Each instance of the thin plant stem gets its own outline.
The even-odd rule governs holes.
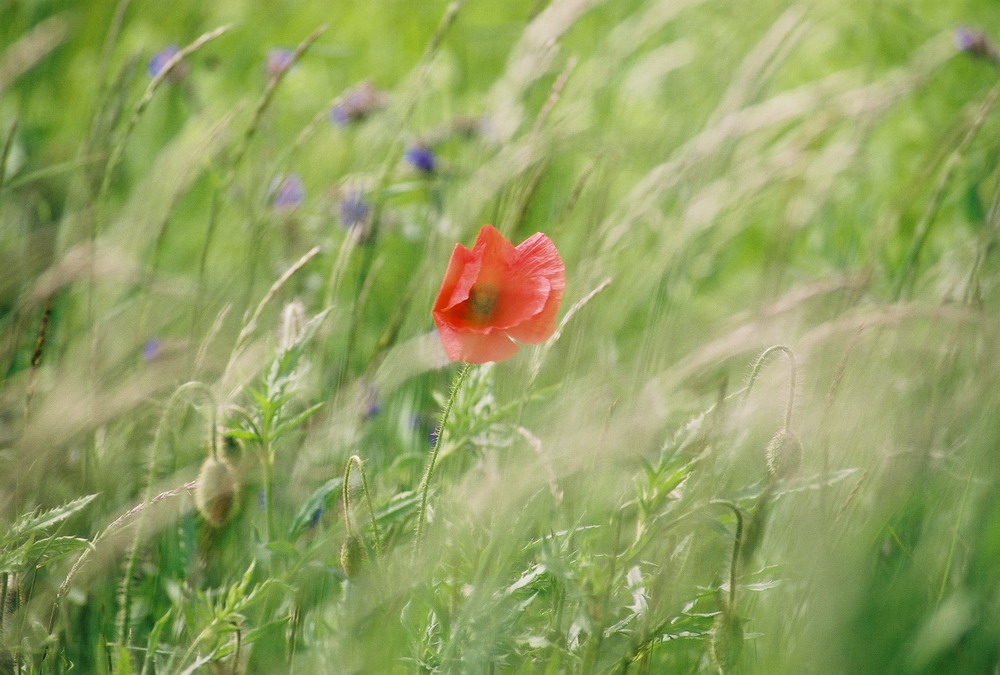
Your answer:
[[[145,489],[142,501],[143,505],[150,503],[153,484],[156,476],[156,468],[167,427],[173,415],[173,412],[179,401],[190,392],[200,394],[210,407],[210,436],[213,456],[216,456],[216,425],[217,407],[214,397],[208,387],[201,382],[190,381],[177,388],[168,401],[156,430],[150,452]],[[131,579],[137,560],[139,547],[146,521],[146,512],[143,510],[137,523],[135,533],[129,551],[119,593],[119,607],[117,632],[119,644],[126,647],[130,625],[129,606],[131,602]]]
[[[381,534],[377,522],[368,482],[362,459],[356,453],[348,459],[345,469],[342,487],[342,498],[346,525],[349,536],[356,534],[351,520],[350,481],[352,466],[356,466],[361,476],[363,493],[370,520],[374,530],[376,556],[382,558],[382,545]]]
[[[3,635],[3,625],[7,610],[6,603],[8,591],[9,577],[9,573],[0,574],[0,635]]]
[[[274,531],[272,518],[273,476],[273,456],[269,442],[263,441],[261,447],[261,462],[263,478],[265,522],[264,523],[264,538],[265,544],[270,543],[272,534]]]
[[[9,158],[18,124],[18,120],[16,118],[11,124],[2,149],[0,152],[0,189],[3,188],[6,175],[6,170],[7,162]]]
[[[916,270],[922,250],[928,239],[934,223],[934,219],[945,199],[948,186],[957,171],[966,152],[985,123],[991,111],[1000,97],[1000,85],[995,85],[987,95],[967,130],[957,145],[944,162],[930,198],[919,220],[914,227],[914,234],[908,251],[900,267],[894,292],[894,300],[899,301],[907,290],[911,290],[915,280]]]
[[[465,364],[456,376],[452,386],[450,395],[442,416],[441,421],[428,464],[419,487],[420,499],[417,516],[416,537],[414,548],[414,560],[419,555],[424,534],[429,487],[434,473],[437,458],[441,447],[451,412],[459,390],[471,369],[471,364]]]
[[[789,359],[789,392],[784,423],[784,429],[790,429],[794,407],[797,371],[796,360],[793,351],[787,346],[778,344],[771,347],[762,352],[754,364],[746,387],[743,391],[744,402],[748,398],[763,366],[770,356],[775,353],[783,353]]]
[[[735,595],[737,571],[742,543],[744,526],[742,509],[734,503],[726,500],[713,500],[711,503],[727,507],[735,514],[737,524],[729,573],[728,611],[732,611],[735,604]]]
[[[112,148],[104,173],[99,193],[99,201],[103,201],[109,190],[113,175],[121,160],[132,133],[143,113],[152,100],[155,92],[181,62],[185,58],[209,42],[230,31],[231,25],[224,25],[202,35],[189,45],[181,49],[166,62],[163,67],[150,81],[143,95],[137,104],[123,131]]]

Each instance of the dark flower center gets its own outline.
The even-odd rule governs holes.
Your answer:
[[[476,283],[471,288],[469,292],[468,308],[472,317],[481,321],[486,320],[491,314],[496,304],[498,296],[498,290],[494,285],[487,283]]]

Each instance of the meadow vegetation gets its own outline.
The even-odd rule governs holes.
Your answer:
[[[1000,134],[999,9],[991,0],[800,1],[636,0],[349,2],[3,0],[0,16],[0,673],[544,672],[549,673],[1000,673],[1000,318]],[[430,313],[455,243],[470,246],[485,222],[516,244],[543,231],[565,263],[566,286],[555,335],[499,363],[467,366],[447,360]]]

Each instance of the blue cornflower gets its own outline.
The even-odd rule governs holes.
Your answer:
[[[427,174],[434,173],[437,167],[437,158],[433,151],[429,148],[423,145],[417,144],[407,149],[404,154],[404,158],[412,167],[421,172]]]
[[[147,68],[150,77],[155,77],[161,73],[167,64],[180,50],[178,44],[169,44],[151,57],[148,63]],[[179,79],[184,75],[175,68],[172,77]]]
[[[351,120],[350,114],[348,108],[342,103],[333,106],[330,111],[330,118],[332,123],[338,126],[346,126]]]
[[[272,185],[270,192],[274,195],[273,200],[273,207],[278,210],[291,210],[301,205],[304,200],[305,194],[304,185],[298,174],[293,172],[281,179],[276,179]]]
[[[369,203],[365,200],[363,192],[359,190],[349,190],[341,199],[338,205],[340,227],[344,229],[350,229],[365,224],[369,217],[371,210]]]
[[[363,401],[363,419],[369,419],[379,414],[381,410],[381,400],[379,399],[377,391],[374,385],[369,385],[366,389]]]
[[[956,49],[976,57],[988,59],[1000,63],[1000,54],[984,33],[965,27],[959,27],[954,31],[953,38]]]
[[[355,88],[344,93],[331,109],[330,114],[331,122],[339,126],[345,126],[349,123],[362,120],[372,113],[384,107],[388,98],[368,81],[361,83]]]
[[[273,78],[279,75],[291,66],[293,62],[294,52],[291,50],[283,48],[272,49],[268,52],[265,67],[266,72],[269,77]]]
[[[142,351],[142,357],[145,362],[150,362],[158,355],[160,348],[160,341],[154,337],[148,340],[144,345]]]

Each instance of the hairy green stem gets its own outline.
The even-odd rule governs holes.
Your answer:
[[[788,346],[779,344],[770,347],[760,354],[753,366],[747,385],[743,392],[744,401],[748,398],[763,366],[771,355],[779,352],[785,354],[789,361],[789,393],[784,423],[784,429],[790,429],[794,407],[797,370],[796,361],[794,353]]]
[[[142,503],[149,504],[152,497],[152,487],[155,481],[157,464],[167,428],[177,405],[189,392],[199,394],[208,405],[210,412],[209,418],[211,426],[210,433],[213,455],[215,455],[217,406],[213,395],[205,384],[197,381],[190,381],[177,388],[167,402],[156,430],[150,451],[148,468]],[[119,646],[126,647],[130,628],[131,580],[137,560],[139,547],[143,534],[147,512],[143,510],[136,525],[135,533],[130,546],[119,592],[119,604],[117,622],[117,638]]]
[[[417,516],[416,537],[414,548],[414,560],[419,555],[424,533],[429,486],[433,475],[437,459],[450,415],[459,390],[461,386],[472,367],[471,364],[465,364],[455,378],[448,401],[444,410],[430,458],[419,488],[420,498]]]
[[[729,508],[735,515],[737,524],[733,547],[732,556],[729,573],[729,588],[727,609],[731,612],[735,604],[736,579],[743,536],[744,525],[743,520],[743,513],[741,508],[733,502],[726,500],[712,500],[711,504],[717,504]]]
[[[362,459],[356,453],[348,459],[345,469],[342,487],[342,499],[348,536],[355,535],[351,517],[352,506],[350,496],[350,481],[352,466],[356,466],[361,476],[362,484],[362,490],[374,532],[376,556],[382,558],[382,543],[381,534],[377,522],[370,489]]]

